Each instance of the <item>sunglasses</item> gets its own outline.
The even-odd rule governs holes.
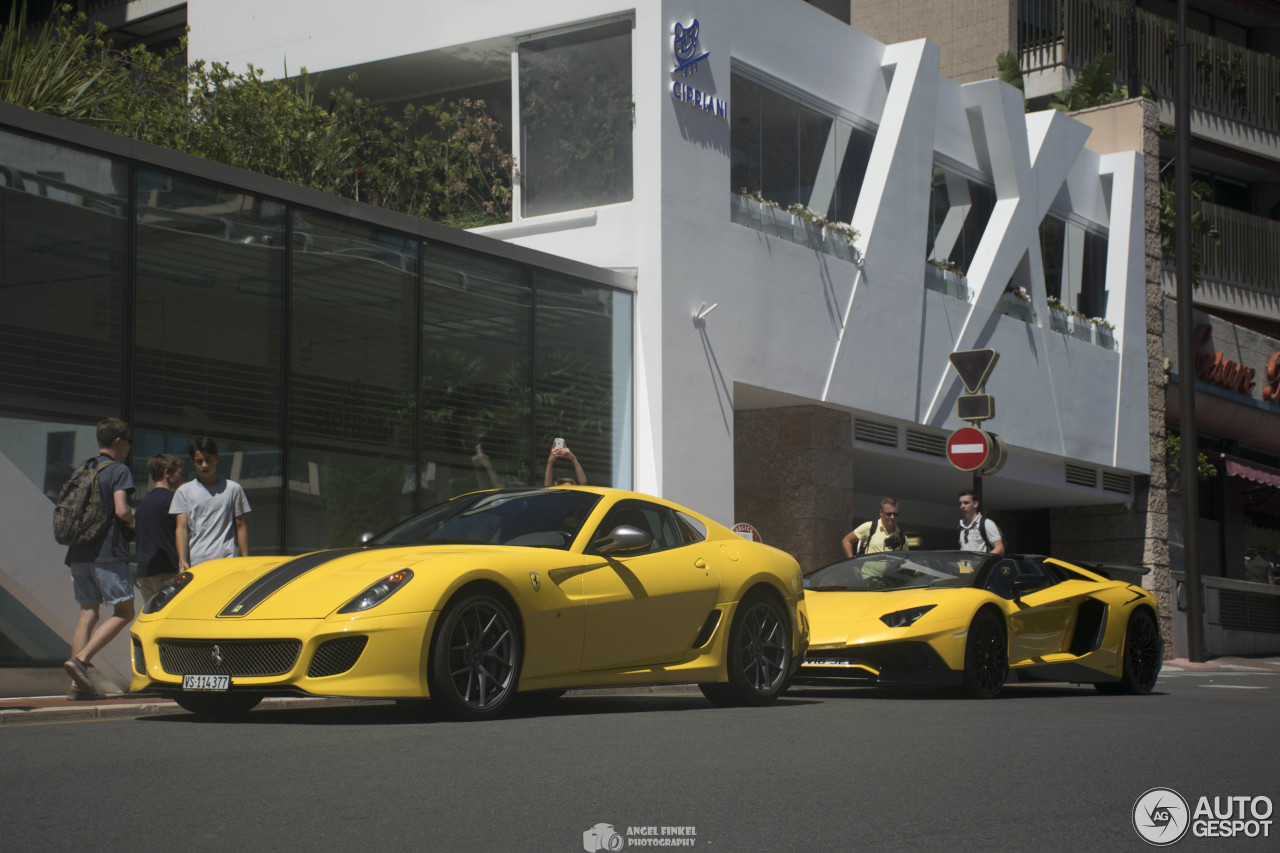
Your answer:
[[[898,512],[886,512],[882,511],[880,515],[887,517],[898,517],[900,513]]]

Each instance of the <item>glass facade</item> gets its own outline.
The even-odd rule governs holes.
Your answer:
[[[927,238],[927,259],[934,264],[966,274],[970,268],[978,246],[995,205],[995,192],[991,187],[968,178],[950,169],[935,164],[933,169]]]
[[[519,145],[524,217],[631,200],[633,192],[632,141],[633,110],[631,84],[631,21],[619,22],[520,42],[518,52],[521,141]]]
[[[731,191],[759,195],[785,208],[797,202],[823,215],[830,221],[850,223],[866,172],[874,137],[847,122],[822,113],[737,73],[731,76],[730,97],[733,113],[731,136]]]
[[[38,518],[74,467],[96,451],[95,424],[103,416],[123,417],[134,427],[135,503],[147,492],[146,459],[162,450],[186,457],[189,438],[208,434],[220,444],[220,472],[244,486],[252,508],[248,521],[251,552],[280,555],[351,544],[361,532],[386,528],[414,510],[482,485],[540,483],[552,437],[563,436],[585,464],[591,484],[630,487],[629,399],[632,296],[609,286],[422,237],[423,225],[407,218],[404,232],[187,174],[5,130],[0,131],[0,354],[0,487]],[[0,636],[0,663],[65,659],[66,644],[41,627]],[[50,533],[29,546],[46,574],[59,568],[63,554]],[[27,624],[26,605],[9,595],[0,599],[6,626]]]
[[[1040,228],[1041,248],[1047,295],[1061,300],[1068,310],[1075,311],[1087,317],[1105,317],[1107,305],[1106,277],[1107,237],[1080,224],[1049,215],[1042,222]]]

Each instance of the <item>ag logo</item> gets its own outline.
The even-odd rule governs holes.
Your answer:
[[[1143,840],[1155,846],[1169,846],[1180,840],[1188,831],[1190,814],[1186,800],[1173,789],[1158,787],[1146,791],[1134,804],[1132,818],[1133,826]]]

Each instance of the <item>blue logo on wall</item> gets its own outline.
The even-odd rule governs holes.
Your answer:
[[[699,54],[699,43],[698,39],[699,23],[696,18],[687,28],[678,22],[674,24],[673,41],[673,52],[677,63],[672,73],[681,72],[686,76],[697,71],[699,62],[709,56],[709,52],[703,52]]]
[[[695,19],[687,26],[676,21],[673,28],[672,50],[676,64],[671,73],[679,73],[685,78],[698,71],[698,64],[709,57],[709,51],[701,51],[699,41],[699,21]],[[708,92],[704,91],[677,80],[671,83],[671,95],[676,100],[701,110],[717,118],[727,120],[727,103]]]

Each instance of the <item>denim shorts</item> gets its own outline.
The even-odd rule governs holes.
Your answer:
[[[131,568],[129,562],[113,562],[104,564],[86,563],[74,563],[70,565],[73,581],[75,600],[82,604],[106,604],[110,605],[133,600],[134,594]]]

